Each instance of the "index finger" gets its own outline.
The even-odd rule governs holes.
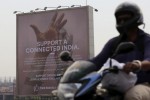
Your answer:
[[[58,13],[57,11],[53,17],[52,16],[52,21],[51,25],[53,25],[53,27],[56,20]]]

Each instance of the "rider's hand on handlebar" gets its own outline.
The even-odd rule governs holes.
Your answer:
[[[130,72],[136,72],[141,69],[141,65],[138,63],[134,61],[132,62],[127,62],[124,66],[123,71],[127,73],[128,75],[129,73]]]

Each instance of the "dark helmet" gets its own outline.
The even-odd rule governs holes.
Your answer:
[[[128,2],[125,2],[121,4],[116,8],[115,12],[116,22],[116,27],[117,29],[120,33],[121,34],[126,31],[126,32],[131,28],[136,27],[142,24],[143,24],[143,14],[142,14],[140,9],[136,4]],[[120,24],[117,22],[118,21],[117,17],[120,15],[125,14],[125,13],[133,15],[132,16],[132,18],[125,22],[126,23]]]

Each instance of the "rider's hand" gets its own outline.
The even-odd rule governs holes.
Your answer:
[[[124,67],[123,70],[123,71],[127,73],[132,72],[137,72],[141,67],[141,66],[138,62],[134,61],[130,62],[127,62]]]

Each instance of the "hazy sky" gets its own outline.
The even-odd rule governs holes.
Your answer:
[[[56,7],[60,5],[63,6],[79,5],[84,6],[89,5],[99,10],[98,12],[94,12],[94,25],[95,51],[95,55],[98,54],[101,49],[108,39],[109,39],[114,36],[118,35],[117,30],[116,32],[115,24],[114,11],[117,5],[122,2],[127,0],[3,0],[0,4],[0,45],[1,43],[0,50],[0,77],[7,76],[7,77],[12,76],[16,76],[16,15],[12,13],[15,11],[30,12],[31,10],[35,10],[37,8],[42,8],[42,9],[47,6],[48,7]],[[138,4],[140,7],[143,13],[146,26],[144,30],[150,33],[150,13],[148,9],[149,9],[150,5],[150,0],[128,0],[134,2]]]

